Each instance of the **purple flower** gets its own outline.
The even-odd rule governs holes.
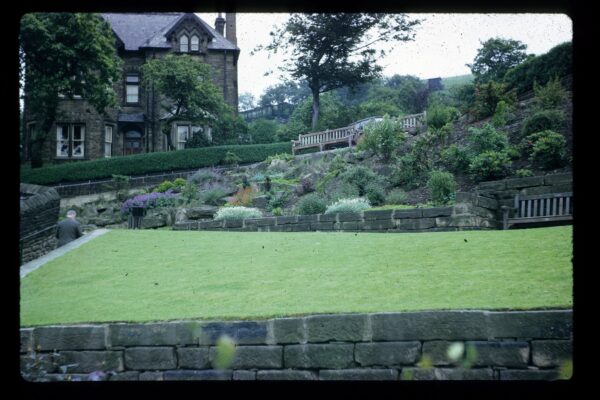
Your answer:
[[[131,208],[136,207],[147,208],[151,208],[155,207],[159,199],[171,199],[179,196],[170,189],[163,193],[155,192],[147,194],[139,195],[125,201],[121,207],[121,211],[124,215],[130,212]]]

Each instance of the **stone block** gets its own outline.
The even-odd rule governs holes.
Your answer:
[[[357,341],[370,340],[370,331],[368,321],[368,315],[364,314],[355,315],[353,314],[334,314],[330,315],[318,315],[310,316],[306,318],[307,339],[309,343],[313,343],[333,341]]]
[[[449,226],[452,221],[453,218],[451,217],[436,217],[435,219],[435,223],[436,227],[443,228],[445,228]]]
[[[497,217],[496,216],[495,212],[491,211],[490,209],[477,206],[472,207],[472,213],[476,215],[477,216],[487,219],[494,219]]]
[[[109,332],[109,342],[111,346],[147,346],[178,345],[193,344],[197,343],[201,328],[201,324],[193,321],[187,321],[185,322],[159,323],[141,324],[112,324],[108,326]]]
[[[197,223],[185,222],[179,222],[173,225],[173,230],[179,231],[186,230],[191,230],[197,227],[198,224]]]
[[[163,381],[164,379],[163,372],[153,371],[148,371],[140,373],[139,372],[138,380],[141,381]]]
[[[338,221],[341,222],[362,221],[362,214],[360,213],[355,213],[349,212],[347,213],[342,213],[338,214]]]
[[[111,381],[138,381],[140,373],[136,371],[127,371],[119,373],[110,376],[108,380]]]
[[[424,218],[441,217],[446,217],[451,215],[453,211],[453,207],[436,207],[432,208],[426,208],[422,210],[423,216]]]
[[[355,349],[355,360],[362,366],[384,366],[409,365],[416,363],[420,357],[421,344],[417,341],[411,341],[409,342],[392,342],[370,343],[357,343]]]
[[[305,325],[305,318],[278,318],[270,321],[269,344],[304,343],[307,343],[307,335]]]
[[[394,210],[393,218],[397,220],[407,219],[412,218],[421,218],[422,216],[422,209],[418,208],[414,208],[416,209],[402,210]]]
[[[468,216],[462,215],[464,216],[453,216],[448,226],[451,227],[460,227],[458,228],[467,227],[477,227],[481,226],[482,218],[478,216]]]
[[[474,203],[475,201],[476,196],[472,193],[466,192],[456,192],[455,197],[456,204],[457,203]]]
[[[480,366],[509,367],[518,368],[525,368],[528,363],[530,350],[528,342],[518,341],[500,341],[496,342],[492,341],[476,341],[472,342],[466,342],[465,348],[472,346],[474,349],[474,355],[473,366]]]
[[[282,358],[283,346],[236,346],[235,353],[232,363],[228,368],[235,369],[273,369],[282,368]],[[217,354],[217,347],[211,347],[210,352],[210,360],[215,368],[214,362]]]
[[[240,370],[234,370],[233,372],[232,379],[235,380],[244,380],[242,381],[256,380],[256,371]]]
[[[212,219],[219,207],[207,205],[186,209],[186,217],[193,220],[202,219]]]
[[[341,222],[340,224],[340,228],[338,229],[345,230],[356,230],[360,229],[358,227],[359,222],[357,221],[349,221],[347,222]]]
[[[177,362],[174,348],[170,347],[133,347],[125,349],[125,365],[126,369],[139,370],[160,370],[175,369],[177,365]]]
[[[436,341],[427,341],[423,343],[422,350],[423,357],[428,357],[431,361],[433,365],[438,366],[443,366],[452,365],[456,363],[448,359],[447,353],[448,349],[454,342],[442,340]]]
[[[500,181],[492,181],[482,182],[478,184],[477,188],[478,190],[489,191],[501,191],[506,189],[506,181],[502,180],[498,180]]]
[[[199,336],[199,345],[214,345],[220,337],[225,335],[231,338],[237,345],[248,344],[266,344],[267,336],[267,331],[266,322],[244,321],[238,321],[234,322],[214,322],[206,323],[201,325],[201,332]]]
[[[319,380],[325,380],[344,381],[348,380],[359,381],[373,381],[392,380],[394,381],[398,379],[398,371],[395,369],[348,369],[344,370],[319,370]]]
[[[573,190],[572,183],[563,183],[561,184],[556,184],[552,186],[552,192],[555,193],[559,193],[572,192]]]
[[[319,215],[317,214],[313,214],[315,215],[299,215],[298,217],[298,221],[299,223],[303,223],[318,222],[318,219]]]
[[[549,367],[560,367],[565,361],[573,359],[572,348],[572,342],[569,340],[545,340],[541,341],[531,341],[532,351],[532,361],[535,366],[546,368]]]
[[[540,186],[544,185],[544,176],[533,176],[531,177],[518,178],[508,179],[505,180],[507,189],[519,189],[527,187]]]
[[[313,230],[333,230],[333,222],[316,222],[310,224],[310,229]]]
[[[394,210],[375,210],[371,211],[365,211],[363,212],[364,218],[365,221],[378,220],[391,220]]]
[[[33,334],[35,349],[40,351],[55,350],[103,350],[106,346],[106,327],[102,326],[50,326],[48,327],[42,327],[34,328]]]
[[[397,221],[397,225],[398,229],[407,230],[423,230],[432,228],[436,226],[436,218],[419,218],[417,219],[409,219],[401,220]]]
[[[319,222],[336,222],[338,221],[337,216],[340,214],[320,214],[319,217]]]
[[[231,370],[204,370],[200,371],[194,370],[172,370],[163,372],[164,380],[167,381],[194,381],[198,380],[205,381],[217,381],[232,380],[232,375],[233,375]]]
[[[488,322],[490,338],[519,338],[542,339],[570,339],[572,334],[572,310],[551,310],[549,311],[518,311],[496,312],[488,312]]]
[[[280,216],[276,217],[276,225],[280,225],[293,224],[297,222],[298,217],[296,216]]]
[[[493,370],[490,368],[466,369],[462,368],[431,368],[427,369],[421,368],[402,368],[401,380],[470,380],[494,380]]]
[[[555,370],[548,370],[526,369],[518,369],[514,370],[509,369],[505,370],[499,370],[499,380],[525,380],[529,381],[540,380],[549,381],[558,379],[559,373]]]
[[[285,225],[277,226],[272,226],[268,227],[268,231],[271,232],[292,232],[293,230],[293,225],[289,224]]]
[[[487,197],[481,196],[477,196],[476,199],[475,205],[485,208],[494,210],[498,208],[498,204],[497,200]]]
[[[33,337],[33,328],[27,328],[23,329],[20,329],[20,353],[25,353],[30,352],[34,350]]]
[[[328,369],[347,368],[353,364],[353,352],[354,344],[306,344],[304,345],[290,345],[284,346],[284,365],[288,368],[313,368]]]
[[[363,222],[357,222],[358,230],[385,230],[392,229],[396,228],[396,222],[390,219],[391,220],[366,220]]]
[[[70,373],[90,373],[96,371],[123,371],[123,356],[121,351],[61,351],[55,360],[60,366],[64,366],[65,372]]]
[[[317,376],[315,372],[309,371],[287,369],[285,370],[261,370],[257,371],[256,378],[258,380],[270,380],[274,381],[279,380],[317,380]]]
[[[276,218],[278,217],[264,217],[266,218],[261,218],[256,220],[257,224],[257,226],[263,227],[268,226],[274,226],[276,222]]]
[[[177,349],[178,368],[183,369],[193,369],[197,370],[202,369],[206,369],[210,368],[209,351],[208,347],[183,347]]]
[[[311,223],[297,223],[299,224],[292,225],[292,232],[300,232],[311,231]]]
[[[224,223],[224,220],[220,220],[216,221],[200,221],[199,224],[199,229],[219,228],[222,228]]]
[[[29,353],[31,354],[21,355],[20,358],[20,369],[22,374],[35,373],[37,374],[42,373],[49,373],[56,372],[58,367],[58,363],[56,361],[56,356],[52,353]]]
[[[243,226],[244,222],[243,220],[239,219],[226,219],[225,218],[223,227],[227,229],[230,228],[240,228]]]
[[[544,184],[547,185],[552,185],[568,183],[572,183],[573,177],[571,173],[565,173],[561,174],[553,174],[544,176]]]
[[[453,340],[486,339],[488,335],[487,331],[485,314],[480,311],[430,311],[426,312],[384,313],[372,315],[372,340],[376,341],[427,340]]]

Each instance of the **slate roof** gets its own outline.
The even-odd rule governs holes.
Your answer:
[[[123,43],[125,50],[138,50],[142,48],[163,48],[167,49],[171,47],[165,35],[181,21],[187,14],[183,13],[102,13],[102,17],[109,22],[114,32]],[[234,44],[222,36],[212,27],[194,14],[191,14],[198,23],[214,37],[213,41],[208,44],[208,49],[219,50],[240,50]]]

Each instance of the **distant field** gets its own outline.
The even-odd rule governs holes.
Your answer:
[[[444,78],[442,78],[442,83],[444,87],[444,89],[448,89],[454,86],[462,85],[473,81],[474,77],[472,74],[466,74],[468,75],[463,75]]]
[[[182,319],[258,319],[279,316],[347,312],[381,312],[444,309],[512,309],[567,308],[572,306],[572,226],[539,229],[424,233],[331,233],[309,232],[298,233],[220,232],[113,230],[50,262],[21,280],[21,326],[94,322],[127,321],[133,322]]]

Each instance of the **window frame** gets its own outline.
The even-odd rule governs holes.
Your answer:
[[[193,34],[190,39],[189,46],[190,52],[196,52],[200,51],[200,39],[198,35],[194,34]],[[194,40],[195,38],[195,42],[194,44]],[[195,49],[194,47],[195,45]]]
[[[56,134],[55,138],[56,140],[55,157],[59,159],[85,159],[86,155],[86,123],[66,123],[60,122],[56,124]],[[76,140],[75,137],[75,128],[80,127],[80,138]],[[77,143],[79,143],[82,154],[74,155],[77,148]],[[64,144],[66,141],[66,154],[64,151]],[[59,127],[61,136],[59,138]],[[66,136],[64,135],[66,127]]]
[[[176,127],[176,141],[177,145],[176,148],[177,150],[181,150],[185,149],[185,144],[190,137],[190,132],[191,128],[189,124],[178,124]],[[181,128],[185,128],[186,132],[185,133],[185,139],[181,141],[180,130]]]
[[[135,73],[127,73],[125,79],[125,104],[140,104],[140,77],[139,73]],[[136,101],[129,101],[130,96],[129,89],[134,87],[136,91],[135,96]]]
[[[112,152],[114,133],[114,126],[109,124],[105,124],[104,129],[104,157],[107,158],[111,158],[112,156]],[[110,136],[106,136],[108,135],[108,129],[110,129]],[[106,140],[109,139],[111,140]],[[108,153],[107,151],[108,148]]]
[[[179,36],[179,52],[182,53],[188,53],[190,50],[190,42],[189,37],[185,34],[183,34]],[[184,38],[185,40],[185,46],[186,46],[185,50],[183,50],[184,42]]]

